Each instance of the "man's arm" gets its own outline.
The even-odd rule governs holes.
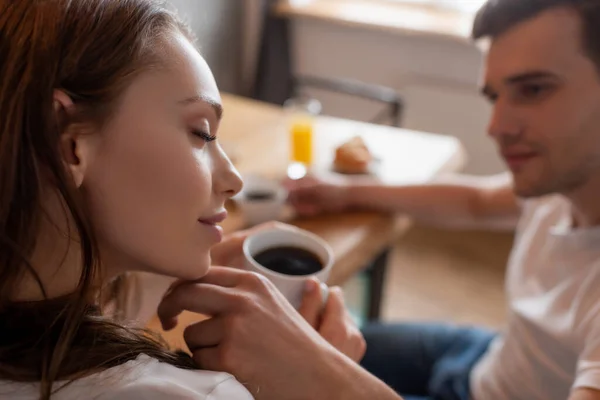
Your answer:
[[[591,389],[576,389],[571,395],[568,400],[600,400],[600,391],[595,390]]]
[[[517,198],[513,192],[512,177],[508,174],[486,177],[453,176],[437,182],[425,185],[403,186],[387,186],[364,184],[350,184],[347,189],[348,207],[406,213],[417,220],[433,225],[461,229],[482,229],[509,230],[515,228],[520,214],[520,210]]]

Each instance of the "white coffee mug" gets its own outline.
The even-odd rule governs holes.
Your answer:
[[[301,305],[307,280],[314,277],[322,282],[321,291],[325,302],[328,292],[327,287],[323,282],[327,281],[334,263],[333,249],[323,239],[307,231],[295,228],[282,228],[276,227],[255,233],[246,239],[243,246],[243,250],[246,261],[246,268],[251,271],[256,272],[268,278],[282,293],[297,310]],[[323,267],[319,272],[307,275],[287,275],[268,269],[257,262],[254,258],[260,252],[279,247],[295,247],[311,252],[319,258],[322,263]]]

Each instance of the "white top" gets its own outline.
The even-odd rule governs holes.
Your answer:
[[[162,363],[143,354],[136,359],[119,366],[82,378],[59,390],[52,398],[58,400],[143,400],[252,400],[253,398],[245,387],[228,374],[206,371],[182,370],[168,364]],[[30,400],[39,398],[39,383],[24,383],[0,382],[0,400]],[[54,389],[59,389],[62,382],[55,384]]]
[[[510,259],[506,286],[509,304],[508,326],[504,334],[493,342],[491,348],[475,368],[471,376],[471,390],[476,400],[566,400],[573,389],[586,387],[600,390],[600,227],[589,229],[573,229],[570,207],[566,200],[557,196],[547,198],[525,202],[523,216],[518,230],[516,244]]]

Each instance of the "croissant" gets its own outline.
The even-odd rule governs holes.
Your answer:
[[[363,174],[368,172],[369,166],[373,159],[372,155],[362,138],[357,136],[353,138],[336,149],[334,164],[334,169],[338,172],[348,174]]]

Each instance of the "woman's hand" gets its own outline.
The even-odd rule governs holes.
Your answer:
[[[359,330],[352,320],[346,309],[341,289],[336,287],[330,289],[330,294],[326,305],[324,307],[319,283],[315,280],[309,280],[307,284],[307,288],[300,313],[314,329],[318,331],[329,343],[358,363],[364,355],[366,347],[365,342]],[[276,228],[283,229],[298,229],[280,222],[270,222],[247,230],[239,231],[229,235],[219,244],[212,248],[211,255],[213,264],[243,269],[245,261],[243,253],[243,243],[248,236],[263,230]]]
[[[319,282],[315,280],[309,280],[306,285],[306,289],[302,305],[299,312],[312,327],[319,332],[321,336],[337,349],[353,360],[359,362],[363,357],[366,351],[366,343],[359,329],[352,319],[346,308],[342,290],[338,287],[333,287],[329,288],[329,295],[327,299],[327,303],[323,306],[322,294],[320,288]]]
[[[368,399],[393,400],[400,399],[391,389],[358,366],[354,361],[337,350],[318,334],[304,318],[296,311],[271,282],[258,274],[229,268],[213,267],[205,277],[194,283],[181,283],[173,287],[159,306],[158,313],[165,330],[172,329],[177,323],[177,316],[184,310],[207,315],[210,319],[189,326],[185,329],[184,338],[197,363],[203,368],[231,373],[251,391],[256,400],[329,399],[362,400]],[[333,321],[324,316],[342,305],[338,290],[334,289],[319,329],[326,331],[327,321]],[[314,308],[307,301],[303,307],[307,317],[315,322]],[[353,346],[349,346],[348,353],[359,354]],[[307,296],[308,300],[316,302],[317,297]],[[334,311],[333,316],[339,318],[342,314]]]
[[[244,268],[245,261],[243,253],[243,244],[247,237],[261,231],[275,228],[282,229],[297,229],[285,224],[277,222],[270,222],[259,225],[250,229],[235,232],[226,236],[222,242],[214,246],[211,250],[212,265],[217,265],[238,268]]]
[[[349,359],[335,351],[296,311],[271,282],[258,274],[229,268],[213,267],[205,277],[194,283],[180,283],[172,287],[158,308],[158,315],[165,330],[172,329],[177,323],[177,317],[184,309],[212,317],[207,320],[189,326],[185,329],[184,338],[196,362],[204,369],[233,373],[239,381],[244,382],[257,399],[314,398],[334,398],[335,395],[322,397],[324,393],[329,393],[330,388],[320,386],[330,381],[326,377],[332,361],[341,357],[351,363]],[[279,397],[283,393],[288,393],[290,397]]]

